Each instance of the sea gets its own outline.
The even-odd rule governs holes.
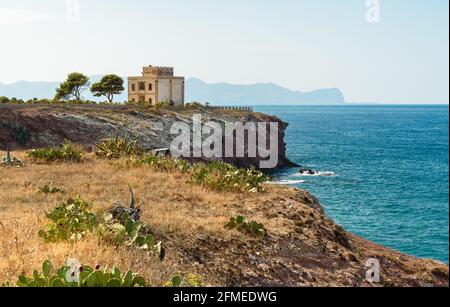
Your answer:
[[[272,174],[274,183],[305,189],[317,196],[331,218],[346,229],[364,238],[413,256],[429,258],[448,263],[449,257],[449,105],[352,105],[348,106],[256,106],[255,111],[275,115],[289,123],[285,138],[288,158],[306,168],[316,171],[316,175],[300,175],[298,167],[279,170]]]

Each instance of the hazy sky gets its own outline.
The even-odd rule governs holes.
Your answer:
[[[380,10],[379,23],[368,23],[366,16],[367,11],[366,0],[140,0],[79,0],[80,8],[79,22],[67,5],[75,1],[55,0],[0,0],[0,82],[9,83],[19,80],[61,81],[70,71],[80,71],[89,74],[115,73],[123,76],[139,75],[142,65],[175,66],[176,73],[188,77],[197,77],[209,82],[249,83],[272,82],[294,90],[307,91],[321,88],[338,87],[343,91],[347,100],[355,102],[418,103],[449,103],[449,0],[379,0]]]

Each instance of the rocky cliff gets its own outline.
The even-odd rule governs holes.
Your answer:
[[[278,167],[293,165],[286,157],[286,147],[284,141],[284,134],[287,124],[275,117],[262,114],[244,111],[197,108],[162,109],[158,110],[135,106],[98,106],[76,105],[0,105],[0,148],[25,149],[52,146],[58,146],[63,143],[65,139],[92,149],[93,145],[105,138],[112,138],[118,133],[124,135],[128,132],[131,137],[138,137],[144,148],[149,149],[168,148],[176,135],[170,135],[170,128],[175,121],[186,123],[192,127],[194,114],[202,115],[202,122],[214,121],[223,126],[225,122],[240,122],[244,123],[273,122],[278,123]],[[253,166],[257,167],[262,159],[259,155],[254,158],[226,158],[220,159],[237,166],[244,167]],[[211,160],[203,157],[196,160]],[[248,148],[246,143],[246,153]]]
[[[193,185],[183,174],[160,172],[148,166],[124,167],[121,162],[113,163],[96,159],[92,153],[80,165],[64,164],[39,164],[27,158],[24,152],[19,150],[14,153],[25,162],[22,168],[0,167],[0,186],[9,192],[0,194],[0,242],[0,281],[15,276],[20,272],[30,272],[46,259],[62,264],[68,256],[78,258],[84,263],[98,263],[110,267],[119,264],[126,270],[138,271],[157,285],[162,284],[178,272],[197,273],[206,285],[219,286],[414,286],[448,286],[448,265],[431,260],[416,259],[370,242],[346,231],[326,216],[318,200],[305,191],[266,184],[264,193],[242,193],[220,192]],[[291,165],[290,161],[285,157],[284,130],[288,125],[277,118],[257,113],[225,110],[190,109],[154,110],[132,107],[41,106],[0,106],[0,148],[11,147],[15,149],[60,145],[65,139],[90,147],[102,139],[113,136],[118,132],[140,135],[144,148],[167,147],[171,139],[168,128],[177,120],[192,125],[192,114],[201,114],[206,121],[277,122],[279,126],[279,166]],[[152,226],[156,237],[164,243],[167,257],[163,264],[144,253],[137,253],[127,248],[122,249],[100,242],[93,237],[81,242],[67,250],[68,245],[62,244],[56,246],[44,244],[37,234],[44,224],[43,212],[51,210],[53,205],[66,200],[66,194],[48,196],[32,192],[49,182],[94,202],[96,210],[103,211],[109,209],[114,202],[128,196],[128,184],[132,185],[142,203],[143,221]],[[231,217],[239,215],[263,223],[268,235],[263,239],[234,231],[226,231],[223,226]],[[372,283],[367,280],[368,262],[375,258],[380,264],[380,282]],[[259,158],[228,161],[240,166],[257,165]]]

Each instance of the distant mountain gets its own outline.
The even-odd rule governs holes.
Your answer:
[[[305,92],[293,91],[282,87],[272,83],[260,83],[252,85],[236,85],[225,83],[220,83],[210,84],[196,78],[190,78],[186,80],[186,102],[190,101],[209,102],[213,105],[295,105],[308,104],[315,105],[319,104],[323,105],[328,104],[343,104],[346,102],[342,93],[338,88],[316,90],[311,92]],[[59,82],[38,82],[20,81],[15,83],[6,85],[0,83],[0,96],[14,97],[26,100],[36,98],[52,98],[55,93],[55,89],[59,86]],[[86,99],[97,101],[102,100],[90,94],[90,91],[85,91],[82,96]],[[126,92],[115,97],[115,101],[122,102],[127,100],[127,93]],[[91,83],[97,82],[103,76],[91,76]]]
[[[56,88],[58,88],[61,82],[45,82],[23,81],[19,81],[14,83],[6,85],[0,83],[0,97],[5,96],[10,98],[14,97],[18,99],[22,99],[26,100],[36,98],[40,99],[47,98],[52,98],[55,96]],[[84,99],[96,101],[101,101],[105,99],[103,99],[93,96],[89,90],[85,90],[82,95]],[[123,94],[115,96],[114,100],[122,102],[127,100],[127,94],[125,91]],[[95,76],[91,76],[90,79],[91,84],[99,81],[102,77],[100,74]]]
[[[193,101],[210,102],[211,104],[226,105],[281,105],[318,104],[344,104],[346,102],[342,93],[339,89],[325,89],[302,93],[303,92],[294,91],[284,88],[272,83],[260,83],[252,85],[235,85],[224,83],[209,84],[195,78],[191,78],[186,81],[186,101]]]

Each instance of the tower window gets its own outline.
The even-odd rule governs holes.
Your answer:
[[[149,91],[152,91],[153,89],[152,83],[149,83],[148,86]]]
[[[135,84],[131,84],[133,85],[130,87],[132,87],[132,91],[135,91],[136,89]]]
[[[140,91],[145,90],[145,83],[143,82],[139,82],[139,90],[142,90]]]

